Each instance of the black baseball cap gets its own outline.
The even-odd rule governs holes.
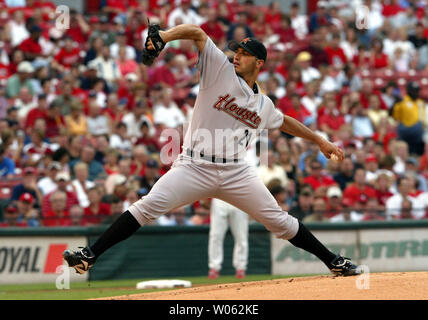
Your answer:
[[[267,50],[263,43],[252,37],[251,37],[243,39],[240,43],[234,40],[230,42],[229,41],[228,48],[233,51],[236,52],[239,47],[247,51],[253,55],[257,58],[266,61],[267,55]]]

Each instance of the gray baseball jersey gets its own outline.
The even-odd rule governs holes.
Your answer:
[[[247,148],[254,136],[254,130],[266,128],[279,128],[283,122],[283,114],[275,108],[271,100],[260,92],[257,86],[258,94],[242,79],[236,74],[233,64],[228,59],[215,45],[209,37],[200,55],[198,65],[201,75],[199,92],[197,97],[191,122],[185,134],[183,150],[169,171],[159,179],[150,192],[132,205],[128,209],[141,225],[147,224],[175,208],[206,198],[217,198],[229,203],[250,215],[257,221],[263,224],[279,238],[292,239],[298,231],[298,221],[280,208],[276,201],[256,173],[254,168],[244,160]]]
[[[266,95],[262,94],[260,89],[257,85],[258,93],[254,93],[253,89],[240,77],[236,75],[234,65],[230,63],[226,55],[216,47],[212,40],[208,38],[200,57],[197,65],[200,72],[200,86],[191,121],[186,133],[183,146],[184,149],[191,149],[197,153],[202,152],[207,155],[213,155],[219,158],[235,158],[244,159],[248,145],[255,138],[257,130],[279,128],[283,121],[283,115]]]

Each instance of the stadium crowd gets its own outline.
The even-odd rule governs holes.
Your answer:
[[[197,51],[190,40],[170,42],[152,67],[147,67],[140,61],[149,22],[161,24],[164,29],[183,23],[198,24],[230,58],[234,54],[226,48],[228,41],[256,37],[268,47],[268,58],[257,80],[264,91],[284,114],[294,117],[344,149],[347,157],[340,163],[325,159],[316,145],[274,130],[269,132],[268,162],[257,167],[261,178],[284,210],[304,221],[360,221],[428,218],[428,1],[412,0],[389,0],[318,1],[314,11],[306,14],[298,2],[291,3],[287,12],[281,9],[279,1],[274,1],[268,6],[256,6],[253,1],[223,0],[101,0],[96,11],[80,13],[71,9],[69,27],[63,30],[56,25],[58,14],[53,3],[41,0],[0,0],[0,191],[1,205],[0,226],[87,226],[112,222],[133,202],[148,193],[153,185],[171,166],[160,161],[160,150],[169,142],[160,135],[164,129],[173,128],[183,137],[183,125],[190,119],[198,88]],[[200,225],[209,223],[209,200],[202,201],[177,209],[154,222],[160,225]]]

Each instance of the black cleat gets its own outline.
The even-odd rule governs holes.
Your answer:
[[[78,274],[83,274],[87,271],[92,267],[96,260],[95,256],[89,247],[79,247],[81,250],[76,251],[66,250],[63,252],[63,256],[64,260],[68,263],[69,267],[71,267],[75,269]]]
[[[330,271],[337,276],[348,276],[359,275],[363,272],[362,271],[359,267],[351,262],[350,258],[343,257],[339,255],[337,255],[335,259],[331,262],[330,267]]]

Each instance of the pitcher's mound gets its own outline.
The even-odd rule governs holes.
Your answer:
[[[390,300],[415,300],[428,299],[428,272],[398,272],[394,273],[378,273],[349,277],[320,276],[299,278],[292,278],[263,281],[212,285],[168,291],[147,293],[105,298],[103,299],[156,300],[333,300]]]

